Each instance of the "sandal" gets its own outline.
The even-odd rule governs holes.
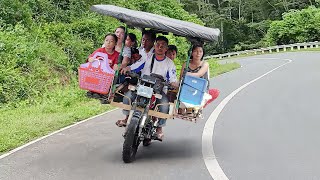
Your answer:
[[[164,136],[164,134],[161,127],[160,128],[158,127],[156,131],[156,136],[155,140],[157,140],[162,141]]]
[[[163,132],[155,134],[157,135],[156,140],[158,140],[162,142],[163,141],[164,133]]]
[[[127,124],[126,120],[118,120],[115,124],[119,127],[126,127],[126,123]]]

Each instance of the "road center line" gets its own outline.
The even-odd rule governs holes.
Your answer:
[[[275,68],[260,76],[253,80],[252,80],[235,90],[225,98],[221,101],[221,102],[214,110],[206,122],[203,132],[202,137],[202,153],[205,164],[211,176],[214,180],[228,180],[228,178],[223,171],[219,164],[217,160],[214,152],[213,141],[213,135],[214,127],[218,117],[223,109],[232,98],[243,89],[247,87],[249,85],[269,74],[278,69],[292,62],[292,60],[288,59],[282,59],[287,61],[289,61]],[[280,59],[278,58],[254,58],[257,59]]]

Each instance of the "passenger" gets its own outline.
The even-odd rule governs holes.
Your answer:
[[[114,34],[107,34],[105,37],[104,43],[103,45],[104,47],[99,48],[96,50],[88,57],[87,62],[92,62],[96,59],[104,59],[104,57],[101,57],[97,54],[100,53],[105,54],[108,59],[107,58],[108,64],[114,71],[115,69],[116,71],[119,54],[116,50],[115,52],[115,46],[117,42],[117,36]],[[87,94],[88,97],[93,98],[101,99],[106,97],[106,95],[104,95],[90,91],[88,91]]]
[[[131,47],[136,46],[137,42],[136,41],[136,35],[132,33],[128,33],[126,36],[125,45],[123,49],[123,54],[122,52],[123,58],[120,68],[121,69],[122,69],[126,67],[130,64],[131,58]],[[120,74],[117,82],[118,84],[122,84],[125,80],[125,75],[121,74]]]
[[[139,53],[139,50],[135,48],[131,48],[131,61],[129,65],[133,64],[137,61],[142,57]]]
[[[190,62],[188,70],[189,71],[185,74],[206,79],[207,81],[208,79],[208,87],[207,85],[208,94],[212,95],[211,96],[211,99],[208,100],[204,106],[205,107],[219,96],[219,90],[217,89],[209,89],[209,64],[205,61],[203,61],[204,53],[205,55],[204,51],[203,46],[199,44],[195,44],[192,49],[192,53],[190,58]],[[183,72],[186,65],[186,63],[184,63],[182,67],[180,75],[180,79],[182,78]]]
[[[121,26],[117,27],[114,33],[118,39],[115,49],[116,51],[120,53],[121,51],[122,46],[122,42],[124,38],[125,34],[125,28],[124,26]],[[103,43],[102,48],[106,47],[105,46]]]
[[[155,53],[151,55],[150,59],[142,59],[136,63],[123,69],[122,73],[129,71],[140,72],[144,75],[149,75],[152,73],[162,76],[163,78],[173,86],[176,87],[178,86],[176,75],[176,68],[172,60],[165,56],[165,52],[167,51],[168,47],[168,40],[165,36],[160,36],[156,38],[156,42],[154,46],[155,50]],[[159,118],[159,124],[156,130],[158,140],[163,140],[163,134],[162,127],[164,127],[166,123],[166,119]],[[120,127],[126,125],[129,115],[129,111],[125,110],[123,112],[127,117],[123,120],[119,120],[116,124]],[[162,99],[157,99],[157,104],[164,104],[168,103],[168,99],[165,93],[161,91]],[[163,113],[169,113],[169,104],[167,105],[163,105],[159,106],[159,111]],[[131,91],[127,91],[126,96],[133,100],[134,100],[135,96]],[[124,104],[129,104],[129,100],[126,98],[124,98],[123,101]]]
[[[139,49],[139,53],[142,57],[142,59],[150,59],[150,58],[154,52],[154,43],[156,38],[156,34],[153,31],[149,30],[145,30],[147,31],[143,31],[142,35],[141,46]]]
[[[136,35],[132,33],[128,33],[126,38],[124,50],[123,48],[123,59],[121,67],[121,69],[127,67],[131,62],[131,57],[132,53],[131,50],[134,46],[135,48],[137,43],[136,40]]]
[[[151,57],[154,53],[154,43],[156,38],[156,34],[153,31],[149,30],[145,30],[147,31],[143,31],[142,34],[141,46],[139,49],[139,53],[141,57],[141,59],[140,61],[136,61],[135,66],[139,67],[147,60],[151,58]],[[122,120],[118,120],[116,123],[117,126],[121,127],[125,126],[128,118],[128,114],[125,119]],[[121,74],[125,74],[125,70],[121,70]],[[124,67],[123,69],[125,69]]]
[[[170,45],[169,44],[168,49],[166,53],[166,56],[172,60],[174,63],[174,61],[177,56],[177,51],[178,51],[176,46],[174,45]],[[169,88],[167,94],[169,101],[169,102],[173,102],[172,103],[176,100],[178,91],[179,90],[175,89]]]
[[[125,28],[124,26],[121,26],[117,27],[115,31],[115,35],[117,36],[118,40],[117,44],[116,45],[115,50],[120,53],[121,52],[122,44],[123,40],[125,36]]]
[[[170,45],[169,44],[168,49],[166,53],[166,56],[172,60],[174,61],[174,60],[177,56],[177,47],[174,45]]]
[[[108,62],[110,67],[115,70],[117,69],[117,65],[119,54],[120,53],[115,50],[115,47],[117,43],[118,39],[116,35],[110,33],[105,36],[104,45],[104,47],[99,48],[96,50],[90,55],[89,54],[88,60],[89,62],[93,62],[94,60],[94,55],[98,52],[102,53],[107,54],[108,58]]]

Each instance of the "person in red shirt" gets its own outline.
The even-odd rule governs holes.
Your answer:
[[[117,68],[118,59],[119,55],[119,52],[116,51],[115,48],[116,45],[118,40],[117,36],[114,34],[107,34],[105,37],[104,43],[104,47],[99,48],[92,53],[88,58],[88,62],[93,62],[94,60],[94,55],[98,52],[100,52],[108,55],[109,66],[113,69],[116,70]],[[96,57],[96,59],[99,59],[99,57]]]

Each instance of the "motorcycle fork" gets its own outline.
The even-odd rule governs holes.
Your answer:
[[[143,130],[146,126],[146,125],[148,122],[148,112],[150,108],[150,101],[149,99],[149,104],[145,107],[144,112],[143,112],[141,117],[140,120],[139,127],[139,131],[140,139],[143,140],[147,135],[148,137],[148,132],[146,132],[142,134]]]

